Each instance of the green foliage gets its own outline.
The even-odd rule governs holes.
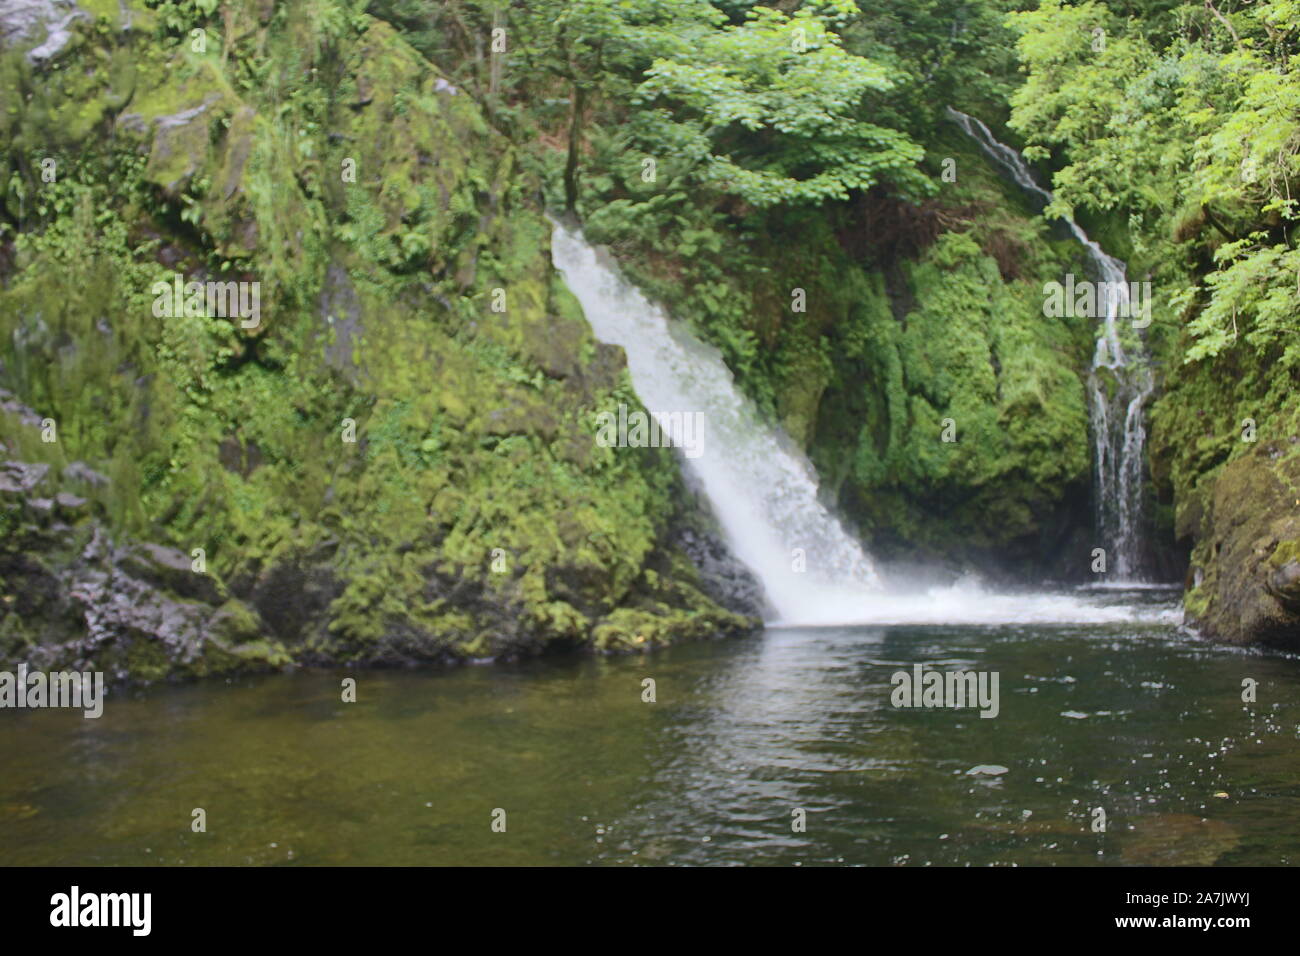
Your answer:
[[[1006,99],[1017,82],[1011,33],[1003,21],[1006,12],[1024,5],[1011,0],[862,0],[860,15],[851,19],[840,31],[847,49],[891,68],[895,75],[895,92],[884,97],[878,121],[909,132],[915,137],[928,139],[943,120],[944,106],[951,105],[976,115],[992,117],[1004,112]]]
[[[1300,251],[1283,244],[1267,245],[1265,232],[1256,232],[1246,238],[1222,245],[1215,250],[1216,269],[1205,277],[1206,304],[1187,325],[1187,331],[1193,340],[1185,354],[1185,361],[1190,362],[1211,358],[1240,342],[1250,347],[1261,360],[1269,361],[1280,375],[1300,370],[1300,348],[1284,348],[1279,358],[1273,354],[1279,341],[1286,342],[1286,336],[1300,334]]]
[[[1291,0],[1261,0],[1255,4],[1143,2],[1121,21],[1119,4],[1041,2],[1038,10],[1012,15],[1029,80],[1013,99],[1012,123],[1032,144],[1027,154],[1056,160],[1057,210],[1091,214],[1126,213],[1133,251],[1128,272],[1152,276],[1156,319],[1147,335],[1163,390],[1151,411],[1150,465],[1156,493],[1174,507],[1165,532],[1190,543],[1200,584],[1186,596],[1189,615],[1218,635],[1246,639],[1263,632],[1255,609],[1272,606],[1253,568],[1265,527],[1279,528],[1297,495],[1291,480],[1300,425],[1300,257],[1295,248],[1300,161],[1299,7]],[[1084,33],[1096,22],[1107,30],[1105,51],[1092,50]]]
[[[624,148],[660,165],[655,177],[735,196],[755,205],[818,203],[887,181],[916,196],[927,194],[932,185],[915,170],[923,150],[895,128],[868,120],[874,97],[893,88],[895,72],[845,50],[835,29],[859,14],[851,0],[807,4],[790,14],[763,4],[730,10],[737,22],[705,0],[545,0],[510,7],[502,20],[503,6],[485,0],[457,5],[483,31],[508,22],[512,66],[495,95],[482,94],[494,110],[510,95],[532,97],[538,122],[548,120],[540,91],[567,92],[567,135],[566,203],[573,204],[588,110],[597,105],[599,120],[621,127]],[[594,163],[594,177],[605,171]]]
[[[1285,279],[1295,265],[1286,235],[1297,217],[1292,193],[1300,172],[1300,86],[1289,51],[1296,46],[1296,14],[1292,2],[1263,3],[1232,16],[1233,31],[1214,19],[1199,41],[1146,35],[1135,21],[1121,22],[1095,0],[1074,7],[1047,0],[1035,11],[1013,14],[1010,19],[1022,36],[1017,46],[1030,78],[1013,98],[1012,124],[1035,145],[1026,153],[1042,156],[1056,146],[1069,161],[1056,175],[1057,212],[1071,213],[1077,205],[1100,211],[1127,209],[1143,244],[1138,248],[1164,277],[1168,301],[1189,315],[1184,362],[1207,360],[1242,342],[1262,356],[1280,345],[1283,368],[1293,368],[1300,354],[1292,317],[1300,307],[1296,284]],[[1204,249],[1193,261],[1209,260],[1212,268],[1185,270],[1186,254],[1174,246],[1189,228],[1197,228],[1196,244]],[[1089,30],[1099,25],[1107,31],[1104,51],[1092,50]],[[1187,224],[1189,204],[1199,224]]]
[[[790,16],[767,6],[749,10],[745,24],[701,31],[677,58],[657,58],[633,96],[632,137],[649,154],[690,158],[693,178],[759,206],[848,198],[850,190],[865,190],[882,181],[892,181],[911,195],[922,196],[934,187],[914,169],[924,152],[904,134],[857,118],[856,112],[866,94],[893,88],[889,70],[846,52],[826,21],[808,8]]]

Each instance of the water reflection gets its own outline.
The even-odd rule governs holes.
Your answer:
[[[313,672],[145,689],[111,696],[98,722],[62,712],[0,712],[0,862],[8,864],[697,864],[701,865],[1287,864],[1300,859],[1300,708],[1297,659],[1204,645],[1157,622],[1059,627],[840,627],[774,630],[753,639],[686,646],[643,657],[562,660],[446,672]],[[1000,672],[1000,715],[982,720],[977,711],[892,707],[890,676],[919,662],[938,668]],[[1240,701],[1243,677],[1260,681],[1255,705]],[[344,676],[357,677],[357,703],[341,703]],[[191,810],[207,811],[208,833],[191,832]],[[490,831],[491,811],[507,811],[507,832]],[[656,680],[656,703],[641,701],[646,677]],[[1090,829],[1098,806],[1106,812],[1106,833]],[[970,774],[979,765],[1007,768],[999,775]],[[807,829],[800,833],[791,811],[804,811]]]

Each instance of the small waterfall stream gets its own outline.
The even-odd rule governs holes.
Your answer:
[[[1088,381],[1098,527],[1107,555],[1107,581],[1114,583],[1139,581],[1143,517],[1143,468],[1146,433],[1143,407],[1153,388],[1153,377],[1139,337],[1126,321],[1134,310],[1124,264],[1107,254],[1073,221],[1065,218],[1064,224],[1085,250],[1108,294],[1097,297],[1097,305],[1104,309]],[[1054,199],[1052,193],[1038,185],[1019,153],[996,140],[984,122],[949,107],[947,113],[996,165],[1007,173],[1019,186],[1047,205]]]

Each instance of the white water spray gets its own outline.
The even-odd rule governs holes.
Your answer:
[[[1105,310],[1088,382],[1090,413],[1093,439],[1099,531],[1106,546],[1110,581],[1127,582],[1137,580],[1143,518],[1142,476],[1146,435],[1143,407],[1153,388],[1153,378],[1137,335],[1129,334],[1131,349],[1127,353],[1121,340],[1122,318],[1130,316],[1130,300],[1124,264],[1103,252],[1072,219],[1062,220],[1084,249],[1111,294],[1104,297]],[[1046,204],[1054,201],[1052,193],[1038,185],[1018,152],[997,141],[983,122],[949,107],[947,113],[996,165],[1006,171],[1019,186]]]
[[[682,463],[702,484],[735,555],[758,576],[780,620],[804,622],[851,620],[861,615],[880,590],[874,563],[818,499],[815,471],[784,434],[764,424],[752,403],[740,393],[719,351],[695,339],[680,323],[673,322],[620,276],[613,262],[587,244],[578,231],[557,223],[552,236],[552,260],[581,304],[598,340],[624,347],[635,392],[665,432],[681,443],[672,430],[694,413],[703,419],[702,453]]]

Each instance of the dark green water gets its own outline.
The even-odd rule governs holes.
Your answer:
[[[636,658],[577,658],[444,672],[313,672],[135,690],[110,696],[98,722],[64,711],[0,711],[0,864],[791,864],[946,865],[1293,864],[1300,854],[1300,660],[1203,644],[1166,624],[1086,626],[874,627],[774,630],[748,640],[685,646]],[[1001,714],[982,720],[974,710],[898,710],[890,703],[890,675],[915,663],[1000,672]],[[1240,685],[1247,676],[1259,682],[1257,704],[1242,704]],[[358,677],[358,702],[340,702],[344,676]],[[965,771],[982,763],[1006,766],[1002,776],[970,776]],[[1094,806],[1108,814],[1106,833],[1090,831]],[[191,810],[207,812],[207,833],[191,832]],[[807,832],[791,832],[793,808],[807,811]],[[506,833],[491,830],[493,809],[506,810]],[[656,680],[657,702],[641,701],[646,677]]]

